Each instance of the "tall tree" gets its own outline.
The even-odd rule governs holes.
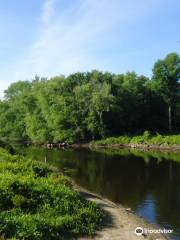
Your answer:
[[[162,60],[158,60],[155,64],[153,68],[153,78],[152,76],[153,83],[152,85],[155,91],[158,91],[161,96],[162,96],[168,107],[168,127],[170,132],[172,129],[172,109],[175,107],[179,93],[179,85],[180,67],[179,63],[180,59],[180,56],[176,53],[170,53]]]
[[[104,114],[110,111],[110,110],[113,106],[114,101],[114,97],[111,93],[111,87],[109,84],[105,83],[101,84],[96,85],[94,90],[92,93],[92,95],[90,103],[89,112],[87,122],[88,120],[88,128],[91,132],[93,140],[95,136],[100,137],[102,138],[106,136],[107,129],[105,124],[104,121],[103,114]]]

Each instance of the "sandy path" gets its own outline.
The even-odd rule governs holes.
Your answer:
[[[169,239],[168,236],[163,235],[158,233],[149,233],[139,236],[137,236],[134,232],[137,226],[138,227],[142,227],[148,229],[157,229],[157,226],[154,226],[142,218],[136,215],[129,209],[127,209],[120,205],[115,204],[112,202],[106,199],[104,199],[92,193],[88,192],[80,187],[76,187],[79,192],[87,199],[93,201],[94,201],[108,213],[109,217],[107,217],[106,221],[106,225],[102,230],[97,232],[97,235],[92,238],[79,238],[79,240],[85,239],[110,240],[139,240],[143,239],[152,240],[162,240]]]

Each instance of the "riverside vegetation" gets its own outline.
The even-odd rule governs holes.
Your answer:
[[[45,164],[27,159],[21,156],[11,155],[4,149],[0,148],[0,206],[1,210],[0,215],[0,239],[32,239],[36,240],[47,239],[63,239],[72,236],[76,237],[82,235],[92,235],[99,227],[101,225],[104,214],[101,209],[98,208],[95,203],[88,201],[81,197],[79,193],[74,190],[70,181],[67,177],[61,175],[50,170]]]
[[[38,143],[66,141],[71,142],[85,142],[107,138],[108,137],[129,134],[140,134],[147,130],[153,133],[178,133],[180,129],[180,57],[177,53],[170,53],[163,59],[156,62],[153,67],[153,73],[151,78],[142,75],[138,76],[135,72],[129,72],[125,74],[116,74],[105,72],[94,71],[83,73],[77,73],[66,76],[57,76],[50,79],[42,78],[36,76],[34,80],[30,81],[19,81],[10,85],[5,92],[4,99],[0,101],[0,138],[5,139],[27,141]],[[108,142],[130,142],[128,141],[158,143],[162,142],[173,143],[179,143],[179,136],[158,136],[147,139],[143,137],[121,137],[116,139],[112,138],[105,141]]]
[[[157,133],[156,135],[151,135],[150,132],[146,131],[142,134],[144,135],[126,136],[128,135],[116,137],[111,137],[97,141],[92,141],[91,144],[93,146],[109,146],[117,144],[122,145],[135,144],[158,145],[173,145],[180,144],[180,135],[162,135]]]

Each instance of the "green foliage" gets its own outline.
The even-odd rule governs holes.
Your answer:
[[[128,136],[110,137],[102,140],[90,142],[94,146],[103,145],[107,146],[105,145],[123,144],[121,145],[130,144],[153,144],[157,145],[166,144],[171,145],[176,144],[180,144],[180,135],[161,135],[159,134],[155,135],[151,135],[150,132],[146,131],[142,134],[144,135]]]
[[[177,96],[177,89],[179,86],[179,82],[178,84],[180,71],[180,66],[178,63],[180,60],[179,54],[175,53],[169,53],[164,60],[158,60],[155,64],[153,70],[153,80],[154,90],[159,91],[160,93],[168,104],[174,104],[174,102]]]
[[[36,76],[33,81],[19,81],[10,85],[6,91],[4,100],[0,102],[0,137],[5,137],[14,140],[30,140],[35,143],[43,143],[47,141],[56,142],[60,141],[77,142],[82,142],[100,139],[115,135],[122,135],[128,132],[133,133],[142,132],[146,130],[151,131],[165,132],[173,127],[174,131],[180,131],[180,84],[179,80],[180,72],[179,55],[175,53],[170,53],[162,60],[158,60],[153,67],[153,76],[151,80],[144,76],[139,76],[134,72],[128,72],[125,74],[115,74],[104,72],[94,71],[83,73],[76,73],[66,77],[62,76],[57,76],[50,79],[40,78]],[[167,120],[169,118],[169,125]]]
[[[172,128],[172,118],[171,116],[177,106],[177,102],[180,101],[180,85],[179,81],[180,73],[180,63],[179,65],[180,60],[180,56],[176,53],[171,53],[166,56],[166,58],[162,60],[158,60],[155,64],[153,70],[152,87],[156,93],[157,91],[159,95],[161,95],[165,102],[168,106],[169,110],[169,120],[168,118],[169,124],[169,129],[171,132]],[[177,119],[173,119],[173,121],[175,120]]]
[[[0,140],[0,148],[4,148],[5,149],[12,154],[15,153],[15,150],[12,145],[4,141]]]
[[[0,215],[0,235],[7,239],[33,239],[37,240],[46,239],[62,239],[68,236],[92,235],[99,226],[103,218],[103,212],[93,203],[82,198],[79,193],[73,190],[71,183],[67,177],[55,173],[42,163],[30,160],[15,155],[13,156],[9,154],[6,150],[0,149],[0,206],[1,210]]]

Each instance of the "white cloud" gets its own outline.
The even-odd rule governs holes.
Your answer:
[[[55,12],[54,3],[55,5],[56,0],[46,0],[42,7],[42,23],[43,21],[44,25],[48,25],[51,21]]]
[[[113,27],[116,27],[119,32],[129,23],[136,20],[146,14],[151,9],[150,6],[155,4],[156,0],[147,1],[145,2],[141,0],[137,1],[101,0],[86,0],[72,1],[73,4],[66,9],[61,9],[61,2],[56,0],[46,0],[43,6],[42,15],[43,23],[38,38],[31,48],[29,55],[26,60],[29,69],[24,69],[31,74],[49,75],[47,76],[63,73],[67,74],[68,73],[81,70],[85,70],[93,68],[98,68],[103,66],[103,59],[99,60],[94,54],[98,51],[102,44],[109,44],[102,37],[106,34],[107,41]],[[119,45],[121,40],[119,39]]]
[[[102,56],[111,43],[112,39],[118,37],[118,44],[121,44],[121,39],[124,35],[120,33],[131,24],[142,19],[161,3],[164,1],[162,0],[146,0],[148,1],[140,0],[72,0],[70,4],[63,0],[45,0],[42,7],[40,15],[41,21],[41,26],[39,26],[39,33],[29,50],[27,49],[24,58],[22,59],[12,67],[11,79],[15,80],[24,79],[30,79],[36,74],[49,77],[59,74],[68,74],[77,71],[84,71],[94,69],[105,70],[105,65],[108,60],[103,58]]]

